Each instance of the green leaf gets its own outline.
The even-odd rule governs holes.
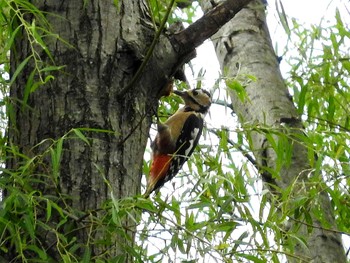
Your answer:
[[[38,43],[47,55],[53,62],[54,60],[52,56],[48,47],[47,47],[40,34],[39,34],[37,29],[44,31],[46,30],[36,26],[36,22],[34,18],[32,21],[31,27],[29,27],[34,38],[36,42],[37,43]]]
[[[37,246],[33,245],[28,245],[26,248],[29,250],[33,251],[38,255],[41,260],[48,260],[48,256],[47,256],[46,252]]]
[[[22,110],[27,106],[27,102],[31,91],[33,89],[33,85],[35,85],[34,81],[34,77],[37,71],[33,70],[32,71],[29,75],[24,89],[24,92],[22,104]],[[36,84],[37,85],[39,85],[37,81]]]
[[[6,52],[6,51],[10,50],[13,45],[14,41],[14,40],[18,32],[22,27],[21,25],[17,27],[16,27],[14,31],[12,32],[10,37],[5,43],[4,51]]]
[[[277,9],[278,17],[279,15],[279,20],[282,24],[283,27],[285,31],[289,38],[291,34],[291,30],[290,27],[288,23],[288,19],[281,0],[280,2],[279,0],[279,4],[280,5],[276,5]],[[279,6],[280,6],[281,10],[279,10]]]
[[[227,86],[230,90],[235,92],[240,100],[242,101],[240,102],[244,102],[247,97],[247,94],[244,86],[242,86],[240,82],[238,80],[234,79],[229,79],[231,80],[226,80],[226,84]]]
[[[308,90],[307,85],[302,85],[300,93],[298,99],[298,105],[297,110],[298,108],[298,113],[301,114],[303,113],[306,99],[306,94]]]
[[[52,165],[52,173],[56,183],[58,182],[58,178],[60,174],[60,164],[62,155],[62,151],[63,145],[64,137],[60,137],[62,138],[58,139],[55,145],[57,147],[53,148],[50,148]]]
[[[35,240],[36,239],[35,234],[35,230],[34,223],[32,215],[32,213],[28,213],[30,214],[24,215],[24,219],[23,220],[25,225],[25,229],[28,234],[30,235],[31,239]],[[30,210],[30,207],[29,208]]]
[[[230,247],[230,244],[225,243],[221,243],[218,245],[214,246],[214,249],[218,250],[222,250],[226,249]]]
[[[91,251],[89,246],[85,246],[84,251],[83,257],[81,262],[84,263],[90,263],[91,261]]]
[[[119,1],[120,0],[113,0],[114,5],[116,6],[118,14],[120,12]]]
[[[237,225],[238,224],[232,221],[228,221],[228,222],[217,223],[215,226],[215,231],[218,232],[232,232],[236,227]]]
[[[40,72],[45,72],[58,71],[66,67],[67,66],[56,66],[50,65],[52,66],[48,66],[40,70]]]
[[[242,258],[249,260],[249,262],[262,263],[266,263],[266,261],[264,260],[262,260],[256,256],[249,254],[239,253],[235,253],[236,256]]]
[[[135,202],[136,207],[143,209],[147,211],[155,213],[159,211],[158,210],[154,205],[149,199],[144,199],[138,198],[136,204]]]
[[[333,120],[336,108],[335,110],[335,101],[334,96],[329,96],[328,100],[327,117],[328,121],[333,122]]]
[[[29,61],[29,60],[33,58],[32,54],[31,56],[29,56],[22,61],[18,66],[12,76],[10,81],[9,86],[13,85],[14,81],[16,80],[18,76],[22,71],[25,66],[26,66]]]
[[[81,129],[72,129],[72,130],[78,138],[79,138],[83,141],[88,145],[90,146],[90,142],[89,141],[86,137],[80,130]]]
[[[52,212],[51,214],[52,210],[51,201],[47,199],[46,202],[46,222],[50,222],[49,221],[51,218]]]

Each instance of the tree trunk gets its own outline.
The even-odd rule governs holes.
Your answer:
[[[331,262],[346,262],[344,251],[339,233],[325,230],[323,226],[328,229],[336,229],[334,217],[329,198],[326,192],[319,189],[320,193],[308,204],[301,208],[296,205],[295,199],[301,196],[307,197],[310,189],[316,186],[310,182],[310,178],[317,175],[313,175],[308,158],[308,150],[303,142],[305,136],[302,123],[281,76],[277,59],[273,50],[265,19],[264,7],[260,1],[254,1],[241,11],[216,34],[212,38],[222,71],[228,73],[225,77],[238,79],[244,88],[247,97],[242,101],[242,97],[236,92],[230,91],[233,107],[241,123],[246,129],[247,136],[250,140],[250,146],[255,156],[262,178],[273,194],[281,194],[285,191],[291,190],[289,207],[294,213],[298,209],[311,214],[311,223],[302,217],[298,218],[289,217],[287,232],[294,230],[300,238],[306,240],[306,247],[299,242],[293,244],[291,239],[287,240],[285,248],[292,246],[291,253],[296,257],[290,257],[289,262]],[[289,159],[287,156],[278,156],[276,146],[285,140],[284,148],[292,148],[292,155]],[[202,5],[205,11],[211,8],[209,0]],[[324,215],[322,222],[316,216],[317,211]],[[308,233],[307,223],[314,226]],[[254,76],[255,81],[246,76]],[[273,141],[266,135],[272,135]]]
[[[54,58],[56,65],[65,65],[63,70],[55,74],[55,79],[40,87],[30,95],[28,100],[24,106],[24,88],[31,72],[34,68],[34,62],[28,65],[11,88],[10,95],[14,103],[14,116],[10,121],[9,140],[11,144],[20,145],[20,152],[30,157],[41,155],[52,146],[50,139],[56,140],[69,133],[64,141],[57,184],[52,186],[53,178],[52,164],[48,157],[37,167],[36,174],[45,174],[51,179],[40,185],[43,195],[51,195],[58,191],[61,198],[65,197],[61,204],[67,210],[77,218],[72,224],[78,224],[82,230],[72,233],[80,242],[90,248],[93,256],[102,253],[108,248],[98,242],[103,244],[105,236],[95,229],[91,232],[90,225],[93,221],[79,219],[85,218],[102,208],[105,201],[113,196],[118,199],[139,194],[143,161],[143,154],[146,144],[152,116],[157,106],[157,86],[161,81],[145,82],[137,84],[122,96],[118,95],[122,88],[128,85],[141,62],[142,57],[153,39],[155,30],[151,26],[144,1],[119,1],[119,7],[115,6],[112,1],[88,1],[84,7],[84,1],[34,1],[38,9],[48,12],[46,18],[52,26],[52,31],[70,44],[52,38],[47,41],[48,48]],[[13,73],[18,66],[31,52],[28,40],[23,32],[23,38],[18,38],[11,57]],[[115,235],[108,253],[113,256],[126,254],[125,245],[129,238]],[[55,248],[55,236],[53,232],[43,231],[41,240],[45,240],[47,248],[52,249],[51,257],[59,259],[59,253]],[[74,132],[68,133],[74,128],[88,129],[82,132],[88,139],[88,143],[76,136]],[[131,220],[125,220],[120,227],[130,229],[129,236],[133,232],[136,223]],[[18,160],[7,163],[8,169],[15,169],[19,165]],[[44,52],[38,50],[44,62],[51,63]],[[86,253],[82,247],[81,254]],[[28,17],[29,23],[34,22]]]

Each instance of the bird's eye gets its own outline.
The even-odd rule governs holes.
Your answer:
[[[193,91],[193,95],[196,96],[198,95],[198,91],[194,90]]]

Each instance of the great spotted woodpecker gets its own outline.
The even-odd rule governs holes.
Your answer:
[[[211,104],[211,97],[208,91],[201,89],[194,89],[189,91],[179,91],[175,90],[174,93],[178,95],[183,99],[185,106],[181,108],[164,123],[158,123],[158,132],[151,146],[152,150],[152,162],[148,179],[146,191],[143,196],[146,198],[154,191],[161,187],[175,176],[193,152],[197,145],[202,132],[205,113],[207,113]]]

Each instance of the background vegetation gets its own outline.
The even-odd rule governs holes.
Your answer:
[[[176,262],[283,262],[285,254],[292,253],[292,243],[286,251],[284,241],[286,234],[300,244],[304,244],[302,237],[294,235],[293,229],[287,233],[281,227],[289,216],[298,219],[301,213],[307,219],[309,210],[301,209],[323,190],[331,197],[339,230],[347,241],[350,234],[350,167],[349,162],[350,146],[350,91],[349,87],[350,61],[350,36],[348,20],[349,13],[335,12],[335,23],[331,24],[321,21],[318,25],[304,26],[288,15],[288,10],[279,9],[278,13],[289,43],[283,49],[283,61],[289,64],[286,80],[294,102],[303,118],[307,137],[303,142],[309,149],[309,161],[312,165],[314,174],[309,192],[290,203],[288,191],[284,192],[278,203],[270,193],[263,189],[260,176],[255,167],[249,142],[244,129],[267,131],[270,127],[256,127],[226,126],[227,119],[236,119],[227,99],[225,88],[239,89],[239,83],[228,84],[223,72],[212,88],[214,92],[214,106],[200,145],[177,179],[148,200],[136,196],[123,199],[112,199],[104,204],[105,217],[97,217],[94,210],[80,215],[76,220],[89,222],[93,231],[101,231],[105,234],[103,240],[90,240],[91,244],[99,242],[112,243],[112,236],[115,231],[129,239],[122,222],[127,217],[137,226],[136,243],[132,246],[125,245],[125,250],[138,262],[163,262],[171,260]],[[16,145],[7,144],[6,129],[8,121],[13,121],[9,87],[30,60],[34,60],[36,66],[30,74],[24,92],[29,94],[54,78],[53,72],[59,72],[62,66],[53,64],[55,59],[47,50],[45,42],[60,37],[51,32],[43,14],[26,0],[1,1],[0,24],[2,28],[0,38],[0,53],[1,121],[0,148],[2,168],[10,156],[23,160],[17,170],[2,169],[0,187],[7,198],[2,198],[0,213],[0,255],[8,252],[7,244],[11,243],[18,251],[17,260],[25,262],[50,262],[49,250],[43,249],[36,233],[44,229],[54,233],[56,239],[52,246],[57,247],[64,262],[125,262],[123,257],[110,259],[108,251],[93,259],[87,245],[83,248],[74,237],[74,226],[66,224],[67,218],[76,217],[76,211],[72,211],[65,203],[70,197],[61,196],[59,200],[51,196],[42,194],[35,186],[48,182],[32,175],[36,166],[46,158],[52,159],[52,174],[42,174],[56,186],[64,140],[79,139],[89,145],[88,129],[73,129],[61,138],[43,142],[45,149],[42,154],[34,157],[23,156]],[[52,65],[43,64],[39,55],[35,50],[22,62],[9,78],[10,66],[9,61],[10,51],[15,39],[20,34],[27,34],[32,46],[39,47],[52,59]],[[198,10],[197,3],[186,8],[174,10],[169,19],[170,24],[179,18],[190,23]],[[168,0],[150,0],[154,23],[159,24],[165,14]],[[162,101],[158,114],[165,119],[179,106],[179,99],[171,96]],[[285,161],[290,154],[281,141],[275,148],[279,163]],[[205,72],[192,68],[197,87],[207,87],[204,82]],[[214,121],[217,108],[226,114],[222,126]],[[149,168],[149,149],[145,155],[143,174],[147,175]],[[29,25],[23,17],[29,14],[35,16],[35,22]],[[72,228],[72,236],[61,235],[62,228]],[[53,216],[60,218],[59,224],[54,226],[49,223]],[[322,211],[317,211],[318,219],[326,224]],[[85,248],[84,256],[80,259],[75,252]],[[43,217],[37,214],[43,207],[46,213]],[[270,129],[272,136],[280,131]],[[319,183],[322,176],[326,183]],[[112,132],[104,130],[93,132]],[[297,55],[293,46],[299,51]],[[179,89],[183,84],[177,83]],[[271,136],[270,143],[275,139]]]

